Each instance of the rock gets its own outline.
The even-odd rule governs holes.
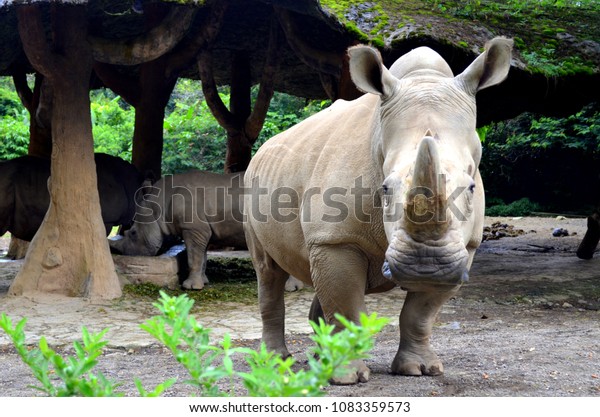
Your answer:
[[[573,306],[573,305],[567,302],[565,302],[562,304],[562,308],[572,308]]]
[[[561,228],[557,228],[553,229],[552,235],[556,237],[569,236],[569,234],[568,230]]]

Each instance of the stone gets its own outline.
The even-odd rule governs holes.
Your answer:
[[[151,283],[164,288],[175,289],[179,288],[179,270],[177,256],[160,256],[156,257],[142,256],[132,256],[116,255],[112,254],[115,267],[118,275],[125,278],[126,282],[132,284]]]

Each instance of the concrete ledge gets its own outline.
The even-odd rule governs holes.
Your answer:
[[[166,287],[170,289],[175,289],[179,288],[178,263],[176,257],[156,257],[134,256],[113,255],[113,259],[117,273],[120,277],[124,279],[125,284],[132,284],[151,283],[161,287]]]
[[[180,284],[187,276],[189,272],[187,261],[187,253],[184,245],[177,245],[164,254],[157,256],[136,256],[112,255],[116,270],[124,285],[129,284],[151,283],[161,287],[172,289],[180,289]],[[256,277],[248,251],[209,251],[206,272],[210,282],[247,281],[255,281]]]

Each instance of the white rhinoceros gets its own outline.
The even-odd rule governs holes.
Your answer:
[[[246,247],[242,223],[241,177],[244,173],[226,174],[219,174],[201,171],[193,171],[188,173],[165,176],[152,185],[147,184],[141,189],[142,193],[138,198],[134,225],[124,234],[122,239],[109,241],[111,248],[125,255],[155,256],[163,245],[165,239],[169,237],[181,237],[185,241],[190,272],[188,278],[182,283],[185,289],[202,289],[208,280],[205,273],[206,265],[206,251],[209,243],[240,248]]]
[[[289,273],[314,287],[317,295],[310,315],[322,314],[328,323],[336,323],[335,312],[355,321],[365,309],[364,294],[389,290],[398,284],[407,291],[400,318],[400,344],[391,368],[393,373],[409,375],[439,375],[444,368],[429,343],[433,322],[441,307],[468,278],[468,271],[482,235],[484,208],[484,192],[478,168],[482,150],[476,127],[476,92],[504,81],[510,68],[512,40],[497,37],[486,45],[486,50],[463,72],[454,78],[450,68],[440,55],[426,47],[417,48],[398,59],[389,70],[384,67],[380,54],[372,47],[358,46],[349,49],[350,71],[355,85],[367,94],[351,102],[339,100],[330,107],[269,140],[257,152],[245,174],[245,187],[252,190],[245,197],[245,234],[259,280],[259,297],[263,328],[262,337],[268,348],[285,356],[289,355],[284,338],[284,284]],[[337,383],[352,383],[368,380],[369,370],[361,360],[353,364],[347,375],[333,381]]]

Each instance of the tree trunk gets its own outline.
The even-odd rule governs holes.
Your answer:
[[[135,108],[135,124],[132,147],[132,164],[143,174],[151,173],[154,178],[158,179],[161,175],[161,167],[163,144],[163,125],[165,114],[165,107],[175,85],[176,77],[167,80],[165,73],[165,56],[158,59],[142,64],[140,69],[139,92],[138,90],[139,100]]]
[[[232,130],[227,132],[227,145],[224,169],[225,173],[231,173],[244,171],[248,166],[251,159],[252,143],[250,139],[244,134],[243,130]]]
[[[121,291],[102,222],[95,169],[88,88],[92,67],[92,53],[86,40],[87,34],[85,8],[81,6],[54,5],[51,14],[53,26],[53,45],[47,44],[39,6],[26,5],[18,8],[19,30],[25,51],[32,65],[52,82],[53,90],[52,134],[53,146],[49,187],[51,203],[43,223],[32,241],[23,266],[9,289],[9,293],[15,295],[35,294],[39,292],[107,299],[120,297]]]
[[[230,110],[225,106],[218,93],[212,67],[212,54],[210,50],[211,43],[209,41],[200,52],[197,60],[204,96],[211,112],[218,122],[227,131],[227,148],[224,171],[228,173],[244,171],[250,162],[252,148],[262,129],[274,90],[274,80],[279,64],[280,55],[279,50],[279,23],[272,17],[270,28],[268,49],[261,79],[259,91],[253,107],[251,97],[251,71],[249,58],[246,52],[238,51],[234,53],[231,66],[232,70],[230,98]]]
[[[51,132],[51,123],[50,116],[52,111],[51,90],[49,83],[44,81],[44,77],[39,73],[35,73],[35,82],[33,92],[29,87],[27,81],[27,76],[25,70],[20,70],[13,74],[13,79],[16,90],[24,107],[27,109],[30,117],[30,139],[27,154],[43,158],[50,158],[52,145]]]

